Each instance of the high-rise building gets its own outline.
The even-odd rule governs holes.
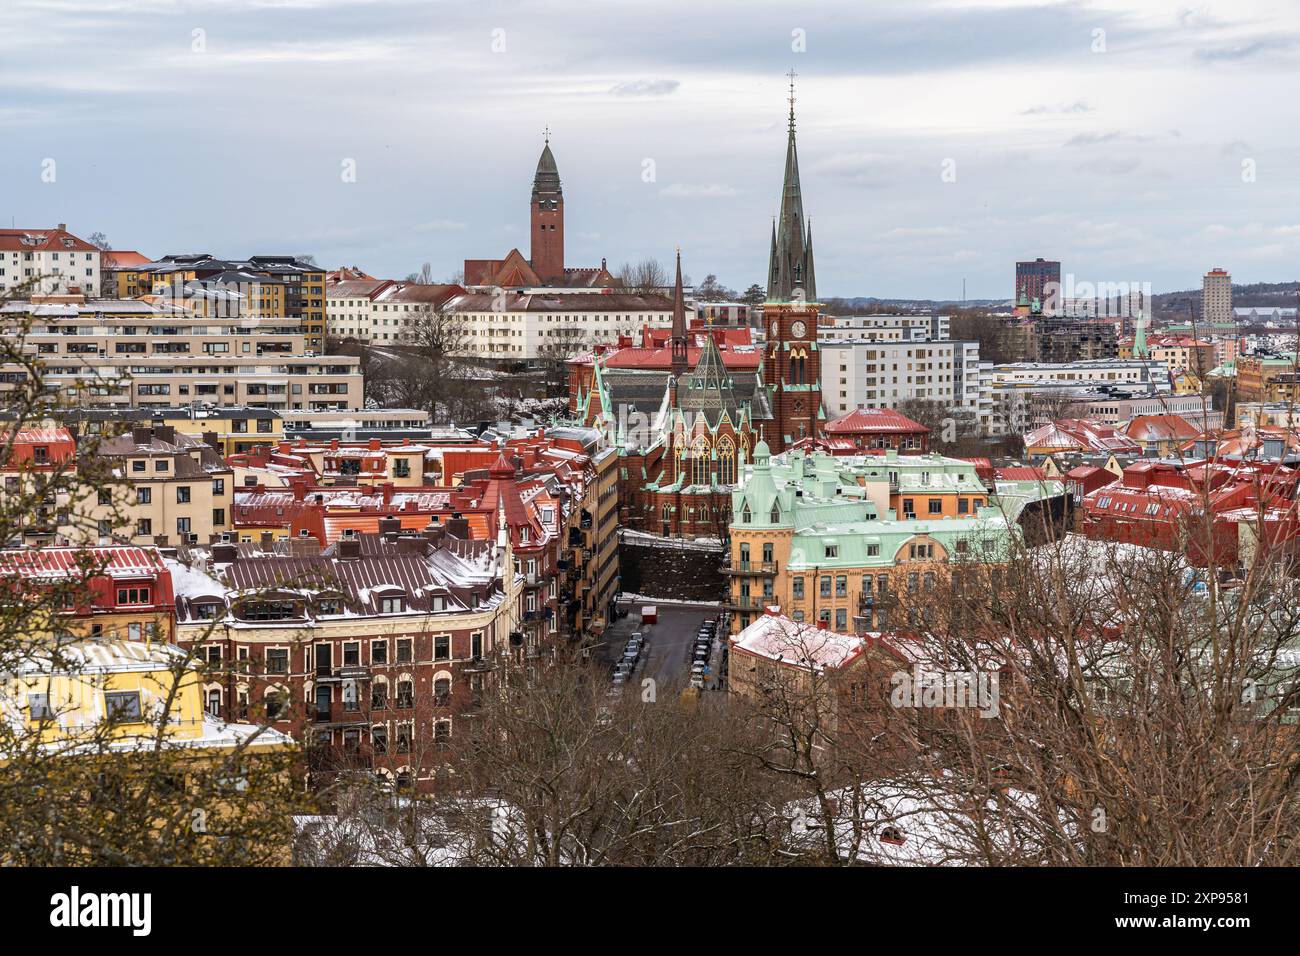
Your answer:
[[[1022,298],[1032,305],[1036,300],[1041,310],[1046,310],[1051,298],[1051,311],[1059,311],[1060,284],[1061,280],[1060,262],[1047,260],[1040,257],[1030,261],[1020,261],[1016,263],[1013,301],[1019,302]]]
[[[1202,309],[1202,321],[1211,325],[1232,323],[1234,318],[1232,307],[1232,285],[1230,273],[1221,268],[1214,268],[1205,274],[1203,278]]]
[[[779,219],[773,226],[766,301],[783,303],[816,301],[816,292],[811,230],[810,223],[805,223],[799,175],[795,132],[793,71],[791,71],[787,151]]]

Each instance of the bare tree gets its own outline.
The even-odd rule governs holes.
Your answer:
[[[635,294],[643,294],[661,292],[670,286],[671,280],[667,271],[657,259],[646,258],[635,264],[625,263],[618,270],[617,277],[624,288]]]

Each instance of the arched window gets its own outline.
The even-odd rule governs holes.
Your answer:
[[[707,440],[702,436],[696,439],[692,447],[692,460],[693,468],[692,483],[698,485],[708,485],[710,481],[710,452]]]
[[[742,523],[751,523],[752,519],[752,512],[747,501],[742,508],[741,517]]]
[[[729,436],[724,436],[718,443],[717,451],[719,466],[719,483],[725,485],[735,484],[736,467],[735,448]]]
[[[781,512],[779,504],[780,503],[774,502],[770,514],[770,520],[772,524],[779,524],[781,520]]]

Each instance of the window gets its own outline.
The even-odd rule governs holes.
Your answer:
[[[914,500],[909,498],[910,499],[903,499],[903,513],[905,518],[915,518]]]
[[[350,667],[355,667],[360,665],[360,646],[359,642],[345,642],[343,646],[343,666]]]
[[[824,546],[824,551],[825,557],[829,559],[838,557],[838,545],[831,545],[829,544]]]
[[[137,504],[151,504],[151,488],[147,487],[141,487],[136,489]]]
[[[397,638],[397,644],[396,659],[398,663],[402,663],[411,662],[413,658],[412,638]]]
[[[139,691],[109,691],[104,693],[106,714],[110,721],[139,721],[142,715]]]
[[[447,635],[440,635],[435,637],[434,644],[435,649],[434,660],[450,660],[450,637]]]
[[[411,749],[413,738],[413,725],[406,723],[397,725],[396,738],[396,751],[399,753],[409,753]]]
[[[435,727],[435,743],[439,745],[445,745],[451,740],[451,722],[447,720],[441,720],[436,722]]]
[[[385,640],[371,642],[371,663],[375,665],[384,664],[388,664],[388,642]]]
[[[131,605],[151,605],[151,587],[145,587],[123,587],[117,589],[117,602],[118,606]]]
[[[383,681],[378,681],[372,685],[371,694],[371,706],[373,710],[382,710],[387,708],[387,683]]]
[[[802,600],[804,597],[804,579],[801,577],[796,577],[792,579],[792,592],[794,600]]]
[[[224,494],[225,484],[224,479],[213,479],[213,489],[212,487],[213,494],[218,495]]]
[[[188,535],[191,530],[191,517],[178,517],[176,525],[178,535]]]
[[[273,674],[287,674],[289,667],[289,651],[285,648],[268,648],[265,653],[265,672]]]
[[[371,733],[371,737],[374,753],[379,754],[387,754],[388,750],[388,733],[386,727],[380,725],[372,728]]]
[[[207,692],[206,696],[205,709],[207,713],[213,716],[220,716],[221,712],[221,691],[218,689],[212,689]]]
[[[267,690],[263,696],[263,702],[266,719],[271,721],[283,719],[286,709],[286,699],[284,694],[277,690]]]
[[[942,499],[928,499],[928,513],[932,515],[942,515]]]
[[[143,518],[139,518],[136,524],[136,536],[148,536],[152,535],[152,524],[151,519]]]
[[[477,632],[471,635],[471,656],[476,659],[481,658],[483,651],[483,634]]]
[[[846,629],[847,625],[847,612],[845,608],[838,608],[835,612],[835,625],[836,629],[842,631]]]
[[[33,721],[48,720],[53,718],[54,714],[49,701],[49,695],[44,693],[29,693],[27,697],[29,713],[29,719]]]
[[[381,598],[380,605],[380,609],[381,613],[401,613],[405,611],[405,597],[397,596],[395,597],[387,597]]]
[[[958,498],[958,514],[965,514],[969,513],[969,500],[965,498]]]
[[[396,478],[409,478],[411,473],[410,466],[410,459],[401,458],[395,460],[393,464],[393,476]]]
[[[191,490],[189,486],[176,486],[176,500],[178,504],[190,503],[191,499]]]
[[[413,700],[414,696],[413,683],[411,680],[402,680],[397,683],[396,703],[396,707],[402,709],[409,709],[413,707]]]
[[[835,597],[843,597],[847,595],[847,577],[842,575],[840,576],[836,576],[835,583]]]
[[[880,544],[868,544],[866,551],[868,557],[876,557],[880,555]]]
[[[831,596],[831,578],[828,576],[823,576],[820,580],[820,596],[827,598]]]
[[[450,699],[451,681],[446,678],[440,678],[434,682],[434,690],[435,702],[437,706],[446,706]]]

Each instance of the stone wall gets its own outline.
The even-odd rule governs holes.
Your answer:
[[[694,542],[675,539],[631,538],[625,537],[620,544],[621,587],[623,592],[665,599],[714,602],[722,600],[725,592],[725,581],[721,571],[723,552],[721,547],[707,548]]]

